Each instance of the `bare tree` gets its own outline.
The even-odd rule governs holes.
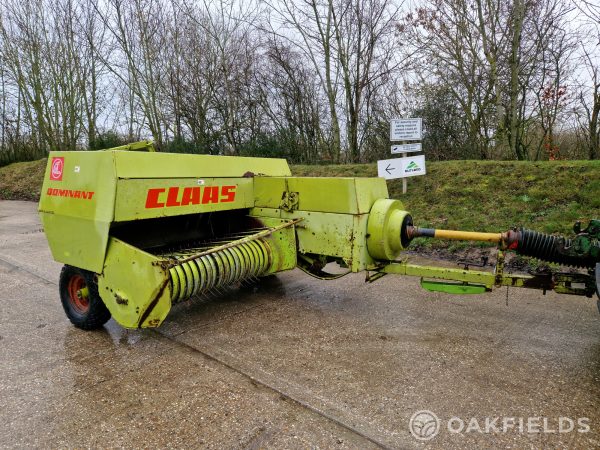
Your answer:
[[[600,159],[600,64],[596,58],[588,50],[583,43],[581,50],[583,54],[582,58],[582,62],[589,80],[586,84],[580,88],[577,99],[580,106],[574,110],[575,117],[587,151],[589,159]]]
[[[87,46],[78,33],[77,23],[83,8],[74,0],[23,1],[7,0],[3,4],[3,19],[0,24],[0,31],[5,75],[17,93],[19,114],[23,110],[23,121],[37,147],[44,150],[53,149],[72,150],[76,149],[85,126],[83,119],[88,77],[87,67],[82,58]]]
[[[164,107],[160,98],[165,76],[165,69],[162,63],[167,35],[162,17],[165,13],[165,5],[158,0],[110,0],[105,3],[95,2],[94,7],[107,32],[111,35],[115,52],[109,60],[102,60],[111,73],[126,86],[131,94],[130,109],[140,106],[146,124],[154,140],[160,148],[167,136],[164,115]],[[131,122],[135,121],[132,110]],[[102,55],[96,53],[101,59]]]
[[[393,35],[400,5],[387,0],[307,0],[300,2],[282,0],[271,5],[277,16],[270,19],[270,31],[278,34],[281,40],[288,42],[302,52],[317,74],[328,105],[332,140],[330,157],[335,161],[339,161],[342,147],[342,128],[346,132],[345,140],[348,150],[348,159],[355,162],[361,159],[361,118],[365,113],[365,93],[373,84],[400,65]]]
[[[278,13],[278,17],[269,23],[273,32],[277,31],[281,38],[289,41],[303,53],[318,75],[320,83],[328,102],[332,140],[329,157],[334,161],[339,162],[341,150],[341,138],[340,121],[338,111],[338,80],[340,67],[335,57],[334,40],[335,42],[333,0],[305,0],[301,2],[295,2],[291,0],[282,0],[277,3],[271,4],[271,8]],[[286,36],[297,32],[300,37],[299,42],[291,37]]]
[[[569,75],[572,71],[570,55],[576,50],[576,41],[572,35],[563,30],[561,30],[549,36],[540,53],[540,68],[538,78],[532,85],[537,101],[537,112],[541,130],[534,159],[538,160],[543,155],[542,150],[546,151],[546,156],[557,159],[559,149],[556,138],[556,127],[561,114],[565,112],[570,103],[569,80]]]
[[[599,49],[600,41],[600,5],[590,1],[582,0],[573,4],[581,12],[588,23],[586,29],[590,33],[582,37],[580,45],[582,55],[581,62],[589,81],[580,88],[578,95],[579,107],[574,110],[576,120],[579,124],[580,132],[583,136],[584,144],[590,159],[600,159],[600,53]]]
[[[305,65],[301,55],[294,46],[285,45],[277,39],[272,39],[266,44],[267,50],[262,68],[257,74],[259,78],[257,85],[260,93],[260,103],[277,137],[286,147],[284,151],[292,160],[304,163],[309,163],[319,160],[322,149],[326,147],[329,137],[325,135],[321,125],[323,121],[322,112],[327,109],[320,94],[318,78],[310,66]]]
[[[501,11],[494,9],[498,6],[495,2],[475,3],[465,0],[434,0],[429,7],[422,7],[408,14],[400,29],[403,33],[403,39],[411,43],[418,57],[416,70],[422,74],[428,74],[420,79],[420,84],[426,83],[428,78],[433,78],[440,84],[448,87],[449,91],[460,106],[469,131],[469,145],[473,153],[465,156],[485,158],[489,157],[489,146],[498,130],[495,126],[499,120],[486,120],[486,116],[492,111],[494,106],[499,109],[502,101],[502,91],[500,87],[500,54],[503,50],[499,46],[506,46],[506,35],[497,27]],[[490,24],[495,25],[495,29],[489,30]]]
[[[402,29],[410,37],[416,50],[421,57],[421,69],[432,75],[439,84],[447,85],[460,105],[469,129],[471,145],[481,158],[497,155],[507,146],[505,154],[520,159],[530,159],[529,124],[539,121],[539,103],[534,93],[540,93],[540,79],[549,77],[548,67],[554,63],[554,82],[563,80],[565,76],[564,66],[571,44],[563,32],[568,8],[564,0],[514,0],[508,3],[489,0],[434,0],[430,6],[419,8],[408,16]],[[552,110],[546,105],[544,121],[553,130],[558,104]]]

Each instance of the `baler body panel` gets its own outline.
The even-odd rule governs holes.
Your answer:
[[[171,288],[168,270],[161,266],[159,258],[115,238],[110,238],[104,267],[98,278],[98,291],[104,303],[115,320],[125,328],[134,328],[158,326],[166,317],[171,307]]]
[[[296,228],[297,246],[297,251],[302,254],[311,254],[324,255],[336,258],[341,258],[354,273],[371,268],[375,261],[368,254],[365,240],[367,232],[368,214],[341,214],[304,211],[297,211],[287,212],[280,209],[255,208],[250,211],[251,216],[280,218],[288,220],[303,219]]]
[[[167,315],[173,303],[197,293],[203,293],[243,280],[297,267],[295,227],[283,218],[270,217],[250,218],[246,214],[254,205],[254,179],[266,176],[289,177],[290,171],[285,160],[109,150],[96,152],[52,152],[49,157],[39,209],[43,225],[55,260],[97,274],[98,294],[114,319],[126,328],[153,327],[160,325]],[[246,228],[227,220],[239,221],[245,217],[250,221]],[[231,214],[214,222],[212,214]],[[160,242],[160,232],[170,235]],[[264,233],[254,241],[253,233]],[[206,249],[218,249],[207,256]],[[228,235],[229,229],[238,231]]]
[[[55,260],[98,273],[102,271],[110,227],[114,217],[114,210],[116,178],[113,155],[109,152],[51,152],[44,177],[39,208],[42,224],[46,233],[52,254]]]
[[[266,273],[271,274],[295,268],[297,264],[296,233],[296,227],[293,226],[281,229],[273,233],[266,239],[269,244],[271,251],[271,264]],[[258,217],[258,219],[264,227],[275,227],[286,223],[289,221],[276,218],[266,217]]]
[[[152,152],[107,151],[101,153],[114,153],[116,172],[119,178],[179,178],[212,177],[237,178],[256,176],[264,176],[275,177],[292,175],[285,159],[205,155],[179,154]]]
[[[254,200],[252,178],[196,178],[170,179],[166,178],[148,179],[120,179],[117,184],[117,193],[115,205],[115,222],[154,218],[158,216],[170,216],[249,208],[253,206]]]
[[[325,255],[335,258],[341,258],[352,271],[356,272],[370,268],[375,262],[367,250],[367,225],[370,211],[374,203],[379,199],[388,197],[387,185],[383,178],[337,178],[303,177],[260,177],[254,179],[255,208],[251,211],[251,215],[275,217],[289,220],[303,218],[297,229],[298,251],[303,254]]]
[[[368,214],[373,203],[380,198],[388,198],[387,184],[383,178],[361,178],[291,177],[256,177],[255,182],[254,193],[255,197],[254,206],[261,208],[270,208],[277,209],[282,207],[282,198],[285,192],[297,193],[298,203],[294,209],[305,211],[311,211],[344,214]]]
[[[93,152],[83,151],[50,153],[44,179],[39,207],[40,216],[54,260],[98,273],[102,272],[112,222],[118,221],[251,207],[253,202],[252,178],[243,178],[256,174],[272,176],[285,176],[291,174],[286,161],[279,159],[137,152],[114,150]],[[165,207],[145,208],[149,193],[142,190],[142,186],[153,186],[159,190],[162,186],[205,188],[214,181],[215,177],[219,177],[218,195],[200,196],[200,204],[193,207],[180,206],[167,208],[168,190],[158,193],[159,204],[164,203]],[[172,202],[180,202],[184,192],[182,188]],[[195,202],[198,189],[193,190],[190,201]],[[232,190],[222,191],[222,186],[237,186]],[[180,183],[175,179],[188,179]],[[222,202],[230,199],[233,193],[233,201]]]

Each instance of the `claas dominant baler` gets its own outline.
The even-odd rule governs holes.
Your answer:
[[[60,299],[70,321],[81,329],[99,329],[111,316],[125,328],[158,327],[165,319],[174,303],[296,267],[317,278],[332,279],[353,272],[364,271],[369,282],[388,274],[419,276],[424,289],[461,294],[485,293],[495,286],[515,286],[592,297],[600,283],[600,221],[594,220],[584,229],[577,225],[574,240],[517,228],[503,233],[483,233],[428,229],[414,226],[412,217],[399,200],[389,199],[384,178],[342,178],[292,177],[285,159],[274,159],[161,153],[153,151],[152,143],[144,142],[102,151],[54,152],[50,153],[38,209],[54,260],[64,263],[59,282]],[[414,237],[476,240],[498,243],[497,261],[493,271],[413,265],[400,257]],[[554,263],[585,269],[570,273],[548,271],[532,274],[504,273],[504,253],[508,250]],[[329,263],[337,263],[340,269],[331,271]]]

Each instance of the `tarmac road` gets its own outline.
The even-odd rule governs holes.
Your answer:
[[[488,295],[460,297],[421,291],[417,279],[388,276],[370,285],[360,273],[329,282],[315,280],[296,270],[270,278],[254,288],[230,289],[222,297],[192,301],[175,307],[165,324],[156,330],[124,330],[112,320],[99,332],[85,332],[72,327],[61,309],[57,285],[61,265],[52,261],[33,203],[0,201],[0,448],[53,447],[312,448],[600,448],[600,317],[595,300],[523,290],[498,290]],[[431,410],[440,420],[440,432],[429,441],[419,441],[409,432],[409,419],[418,410]]]

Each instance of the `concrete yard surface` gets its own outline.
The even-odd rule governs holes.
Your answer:
[[[230,288],[217,297],[195,299],[174,307],[164,324],[157,329],[125,330],[111,319],[101,331],[85,332],[71,326],[61,307],[57,285],[61,265],[53,261],[33,203],[0,201],[0,448],[117,447],[240,448],[600,448],[600,316],[595,299],[513,289],[468,297],[429,293],[421,289],[417,278],[388,276],[368,284],[363,273],[323,282],[296,270],[268,277],[256,285]],[[408,427],[412,416],[423,410],[411,423],[417,437],[428,426],[430,440],[418,440]]]

